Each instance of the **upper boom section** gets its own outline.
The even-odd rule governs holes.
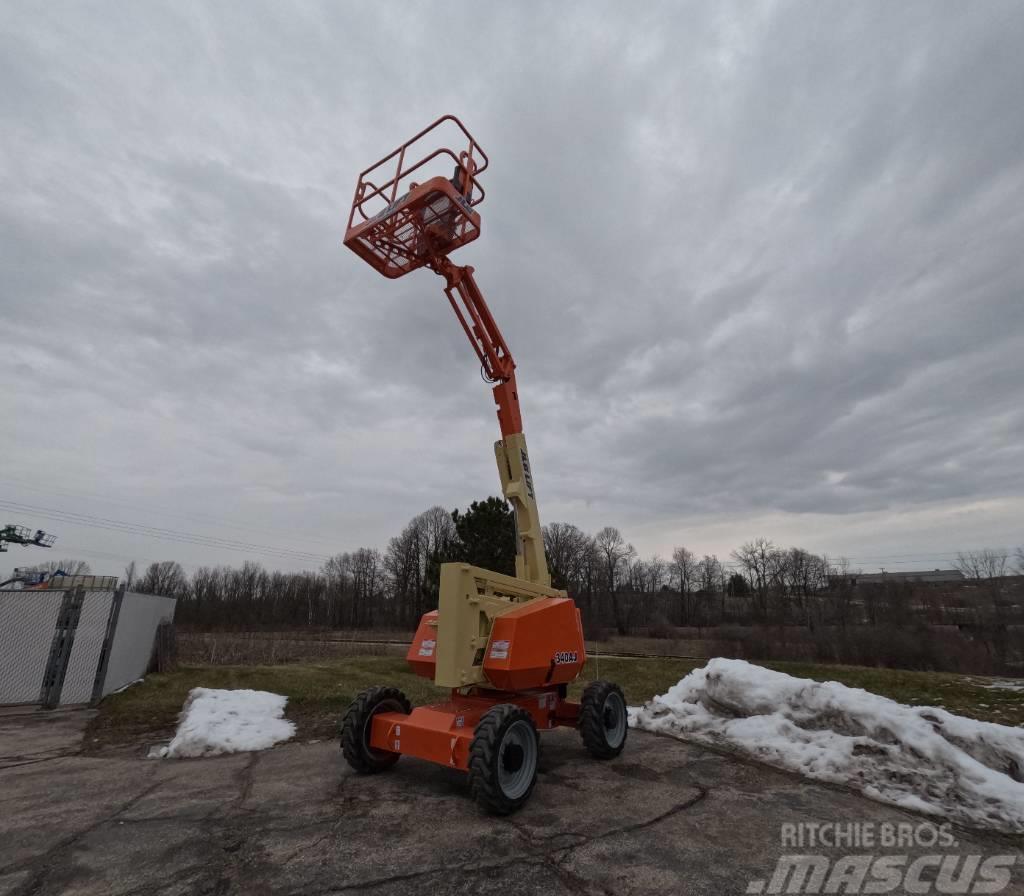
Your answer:
[[[517,534],[516,576],[546,588],[550,585],[529,458],[525,441],[515,377],[515,362],[473,276],[473,267],[454,265],[447,255],[480,236],[480,216],[474,208],[485,198],[477,177],[488,167],[487,156],[458,119],[446,115],[360,174],[344,243],[383,275],[392,279],[426,266],[445,279],[445,293],[479,360],[484,378],[491,383],[503,440],[495,443],[495,455],[504,496],[514,508]],[[465,149],[435,148],[443,136],[442,128],[450,130]]]
[[[487,382],[495,384],[493,390],[502,437],[522,432],[522,422],[515,380],[515,362],[473,276],[474,269],[470,266],[456,266],[446,257],[431,262],[431,268],[446,279],[445,292],[456,315],[481,363],[481,372]]]
[[[487,156],[459,120],[453,116],[445,115],[360,174],[348,222],[344,243],[386,277],[397,278],[430,263],[431,259],[444,256],[477,238],[480,232],[480,217],[475,208],[486,196],[477,178],[488,166]]]

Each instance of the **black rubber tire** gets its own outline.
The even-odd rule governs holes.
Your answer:
[[[401,754],[371,748],[368,743],[371,718],[379,712],[400,712],[406,714],[411,713],[411,705],[403,692],[394,687],[376,686],[363,691],[351,703],[343,718],[341,728],[341,749],[346,760],[357,773],[368,774],[380,772],[392,767],[399,758]]]
[[[470,749],[469,776],[471,794],[480,807],[491,814],[508,815],[520,809],[527,801],[536,782],[540,740],[532,717],[529,712],[514,704],[500,704],[489,710],[481,719],[476,727]],[[523,722],[527,723],[534,739],[533,766],[528,785],[523,793],[511,796],[503,790],[501,779],[502,745],[508,732],[513,726]]]
[[[593,757],[605,760],[617,757],[624,748],[628,732],[627,723],[617,744],[610,739],[615,732],[607,723],[607,714],[609,710],[622,713],[624,723],[626,720],[626,705],[623,693],[619,686],[611,682],[599,680],[590,683],[585,689],[582,699],[578,726],[583,743]],[[610,708],[607,706],[610,697],[614,705]]]

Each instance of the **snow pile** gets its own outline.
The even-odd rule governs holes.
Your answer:
[[[295,724],[283,718],[287,697],[268,692],[245,689],[233,690],[194,688],[190,692],[179,718],[179,723],[174,737],[168,746],[151,752],[150,756],[179,758],[206,756],[227,753],[263,750],[292,737],[295,732]]]
[[[875,799],[909,809],[940,815],[963,824],[1024,833],[1024,729],[971,720],[937,708],[907,706],[871,693],[836,683],[799,679],[738,660],[717,658],[686,676],[668,692],[631,711],[632,726],[715,745],[736,748],[760,760],[820,780],[850,786]]]
[[[1024,692],[1024,682],[1013,680],[1000,680],[984,685],[987,689],[1000,690],[1008,690],[1018,692]]]

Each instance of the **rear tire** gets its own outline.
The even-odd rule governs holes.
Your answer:
[[[501,704],[490,709],[478,723],[470,749],[469,772],[471,793],[480,807],[493,814],[506,815],[516,811],[527,801],[536,782],[539,747],[539,739],[535,724],[529,712],[514,704]]]
[[[625,700],[621,688],[614,683],[598,680],[588,685],[582,697],[579,721],[579,732],[586,748],[595,758],[607,760],[617,756],[623,751],[628,731],[628,720]]]
[[[398,712],[408,715],[411,711],[411,704],[399,688],[378,686],[367,689],[359,694],[350,705],[343,718],[341,729],[341,749],[346,760],[355,771],[362,774],[370,774],[383,771],[392,766],[400,757],[399,753],[372,748],[369,743],[371,724],[374,715],[381,712]]]

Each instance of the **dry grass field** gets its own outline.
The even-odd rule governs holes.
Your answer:
[[[159,739],[169,735],[191,687],[260,689],[286,695],[289,699],[286,715],[297,724],[299,739],[333,738],[346,705],[362,690],[375,684],[392,684],[403,689],[414,704],[438,699],[444,692],[410,672],[402,656],[363,655],[320,660],[258,665],[215,665],[183,664],[174,672],[150,675],[140,684],[105,699],[87,734],[86,745],[101,749],[105,745]],[[800,663],[774,662],[763,664],[798,677],[837,681],[877,693],[910,705],[934,705],[972,718],[1012,725],[1024,725],[1024,691],[990,687],[992,680],[973,676]],[[598,655],[589,659],[583,675],[570,691],[578,696],[587,682],[596,678],[615,680],[623,687],[628,701],[635,705],[663,692],[704,661],[666,658],[616,658]]]

